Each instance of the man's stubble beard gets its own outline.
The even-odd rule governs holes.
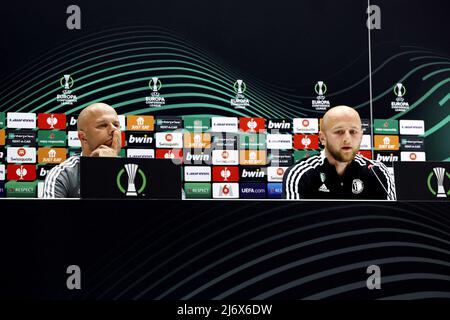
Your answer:
[[[348,156],[350,157],[344,157],[341,152],[332,148],[328,147],[327,146],[327,150],[334,159],[340,162],[351,162],[359,151],[359,148],[353,149],[352,148],[352,153]]]

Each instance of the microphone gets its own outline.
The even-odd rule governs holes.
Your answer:
[[[385,187],[381,181],[381,180],[378,176],[373,168],[376,165],[370,164],[369,163],[368,168],[375,176],[385,192],[388,197],[389,200],[389,194]]]

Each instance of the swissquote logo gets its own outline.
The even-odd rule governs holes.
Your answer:
[[[141,170],[137,164],[128,163],[130,164],[125,164],[123,168],[119,171],[116,177],[116,184],[121,193],[125,194],[125,196],[135,197],[143,193],[147,185],[147,179],[145,173]],[[125,172],[127,177],[125,184],[124,177]],[[139,184],[136,183],[138,180]]]
[[[36,149],[34,148],[22,147],[10,147],[8,148],[7,149],[7,162],[10,163],[35,163],[36,161]]]
[[[317,133],[318,131],[318,119],[316,118],[294,118],[293,121],[293,132],[295,133],[310,134]]]

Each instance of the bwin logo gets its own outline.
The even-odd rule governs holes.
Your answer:
[[[77,123],[77,118],[72,116],[69,121],[69,126],[75,126]]]
[[[39,173],[40,178],[41,177],[45,177],[47,174],[49,170],[47,170],[43,168],[42,167]]]
[[[376,161],[387,162],[391,162],[398,161],[398,156],[394,156],[393,154],[387,155],[389,156],[385,156],[378,153]]]
[[[289,122],[285,122],[284,120],[281,122],[274,122],[270,120],[269,119],[268,128],[269,129],[287,129],[287,130],[291,128],[291,124]]]
[[[199,161],[209,161],[210,157],[210,155],[208,154],[196,154],[192,155],[189,151],[186,156],[186,161],[191,161],[193,160],[194,162]]]
[[[145,135],[142,137],[136,137],[132,135],[130,135],[129,142],[130,143],[147,144],[151,144],[153,141],[153,137]]]
[[[264,178],[265,174],[264,171],[247,171],[245,168],[242,173],[242,178]]]

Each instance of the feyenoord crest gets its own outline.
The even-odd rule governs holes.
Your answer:
[[[434,195],[439,198],[446,198],[449,194],[450,196],[450,190],[446,191],[444,187],[444,182],[445,178],[450,179],[450,175],[446,170],[445,168],[441,167],[435,167],[432,172],[428,175],[427,183],[429,191]],[[433,175],[435,175],[437,180],[437,191],[433,188],[431,182]]]
[[[142,193],[146,187],[147,181],[146,177],[143,171],[139,168],[137,164],[126,164],[123,169],[121,169],[117,175],[116,182],[117,186],[121,192],[128,196],[136,196]],[[121,177],[125,172],[127,173],[128,181],[126,190],[122,187]],[[137,172],[141,178],[141,186],[136,190],[136,183],[135,183]]]
[[[77,102],[77,96],[73,94],[72,95],[71,88],[72,88],[74,84],[74,80],[71,76],[70,74],[66,74],[61,78],[60,79],[60,84],[63,89],[62,94],[58,94],[57,97],[57,102],[59,102],[63,104],[64,105],[72,105]]]
[[[249,100],[244,96],[244,92],[245,92],[247,88],[245,83],[243,80],[239,79],[238,81],[237,79],[233,86],[234,90],[236,93],[236,97],[230,101],[231,105],[237,109],[244,109],[249,106]]]
[[[409,103],[405,101],[404,97],[406,93],[406,88],[402,83],[398,83],[394,86],[393,90],[396,97],[397,97],[395,101],[391,101],[391,108],[396,111],[399,112],[405,111],[409,109]]]
[[[160,107],[164,105],[165,103],[165,98],[160,96],[159,90],[162,88],[162,84],[158,77],[152,77],[149,81],[148,85],[151,91],[151,95],[150,97],[146,97],[146,104],[152,107]]]
[[[313,108],[318,111],[322,111],[327,110],[330,106],[330,101],[325,99],[325,95],[327,91],[327,85],[322,81],[317,81],[317,82],[314,87],[315,93],[316,91],[317,96],[315,100],[312,100],[312,104]]]
[[[358,194],[362,192],[364,188],[364,186],[363,182],[359,179],[354,179],[352,183],[352,191],[354,194]]]

